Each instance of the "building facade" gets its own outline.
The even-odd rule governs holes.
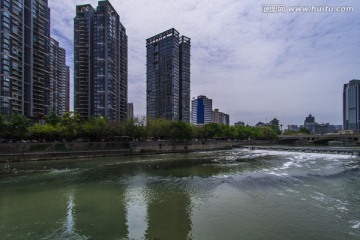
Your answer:
[[[65,111],[68,112],[70,111],[70,70],[69,66],[66,66],[66,80],[65,85],[66,91],[65,95],[66,93],[65,104]]]
[[[134,108],[133,103],[128,103],[127,106],[127,119],[133,119],[134,117]]]
[[[0,46],[0,113],[12,115],[16,113],[21,114],[34,119],[42,118],[51,111],[50,102],[50,13],[47,0],[2,0],[0,8],[1,25]]]
[[[172,120],[182,120],[186,122],[190,122],[190,49],[191,45],[190,38],[183,36],[180,37],[180,33],[173,28],[150,38],[146,39],[147,59],[146,71],[147,79],[147,116],[150,118],[164,118]]]
[[[114,120],[121,120],[126,119],[127,113],[128,66],[127,39],[126,30],[120,21],[120,17],[112,6],[109,1],[99,1],[96,10],[90,4],[82,5],[78,5],[76,9],[76,16],[74,20],[74,83],[75,81],[74,96],[75,109],[83,119],[91,116],[104,116]]]
[[[245,126],[245,123],[241,121],[237,121],[239,122],[234,123],[234,126]]]
[[[288,125],[287,128],[288,126],[288,130],[295,131],[299,131],[300,129],[298,125]]]
[[[213,122],[213,116],[212,103],[212,99],[207,98],[206,96],[201,95],[191,101],[192,108],[191,109],[191,123],[197,125],[201,125]]]
[[[69,83],[68,82],[69,68],[66,64],[66,53],[65,49],[59,46],[59,42],[51,38],[50,45],[50,111],[54,112],[57,114],[61,115],[70,110],[68,106],[69,102],[68,96],[69,97],[68,91],[69,91],[68,87]]]
[[[354,79],[349,82],[350,83],[344,84],[343,95],[343,129],[345,130],[349,130],[360,131],[360,91],[359,93],[360,87],[360,80],[359,80]]]
[[[216,123],[228,125],[230,124],[230,119],[229,115],[219,111],[219,109],[214,109],[213,116],[214,122]]]
[[[310,114],[305,118],[304,123],[304,128],[308,129],[310,133],[315,134],[315,117]]]

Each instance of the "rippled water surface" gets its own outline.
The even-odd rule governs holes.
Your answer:
[[[1,163],[0,168],[0,231],[1,239],[179,239],[306,239],[360,239],[360,158],[352,156],[237,149],[223,151],[114,158],[22,163]]]

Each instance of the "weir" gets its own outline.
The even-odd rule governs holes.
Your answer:
[[[283,151],[296,152],[315,153],[336,154],[347,155],[351,155],[360,156],[360,148],[340,148],[310,147],[306,147],[302,146],[302,147],[281,146],[268,146],[250,145],[248,146],[239,146],[240,148],[244,148],[252,150],[264,150]]]

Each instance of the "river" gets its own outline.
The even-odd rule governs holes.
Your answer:
[[[234,149],[219,151],[110,158],[102,159],[65,160],[42,162],[2,163],[0,179],[0,239],[145,239],[149,240],[178,239],[217,239],[274,239],[278,240],[301,239],[333,240],[350,239],[360,239],[360,157],[354,156],[311,153],[284,152],[263,150]]]

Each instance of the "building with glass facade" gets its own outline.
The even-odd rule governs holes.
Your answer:
[[[60,115],[64,114],[66,112],[70,110],[68,106],[69,102],[68,98],[69,96],[68,92],[69,70],[68,66],[66,66],[66,53],[65,49],[59,46],[59,42],[51,38],[50,45],[50,110]]]
[[[190,49],[191,45],[190,38],[183,36],[180,37],[180,33],[173,28],[147,39],[146,41],[147,57],[147,73],[147,116],[150,118],[164,118],[172,120],[182,120],[186,122],[190,122]]]
[[[207,98],[206,96],[201,95],[191,101],[192,108],[191,109],[191,123],[197,125],[201,125],[213,122],[213,116],[212,103],[212,99]]]
[[[69,66],[66,66],[66,76],[65,89],[66,87],[65,95],[66,93],[65,102],[65,111],[68,112],[70,111],[70,70]]]
[[[79,112],[80,116],[84,118],[91,116],[104,116],[114,120],[121,120],[126,118],[127,106],[127,83],[128,79],[127,46],[127,39],[126,30],[120,21],[120,17],[112,6],[109,1],[99,1],[96,10],[90,4],[76,6],[76,16],[74,20],[74,83],[75,81],[74,96],[75,110]]]
[[[344,84],[343,95],[343,129],[345,130],[349,130],[360,131],[360,91],[359,93],[360,87],[360,80],[353,79],[346,84]]]
[[[16,113],[21,114],[36,119],[48,114],[51,110],[50,103],[50,12],[47,0],[1,0],[0,13],[1,21],[0,28],[0,62],[0,113],[10,115]]]

